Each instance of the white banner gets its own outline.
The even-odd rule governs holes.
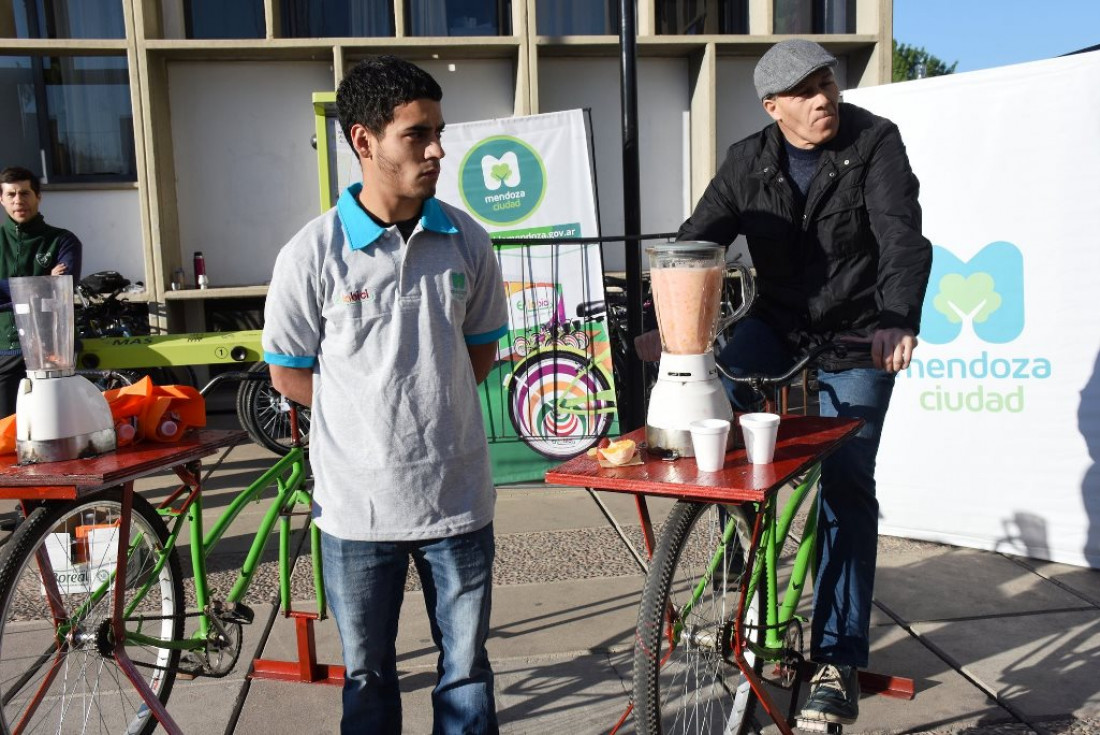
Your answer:
[[[616,405],[610,342],[606,326],[601,251],[597,243],[553,243],[555,239],[599,236],[588,113],[580,109],[562,112],[448,125],[442,142],[446,153],[437,192],[439,198],[463,207],[495,237],[546,240],[546,244],[496,244],[509,301],[509,335],[498,344],[498,361],[482,393],[496,482],[539,479],[549,465],[581,453],[614,427]]]
[[[846,92],[845,99],[893,120],[899,126],[920,184],[925,233],[935,247],[932,274],[923,311],[920,341],[912,367],[898,379],[886,424],[877,473],[883,533],[1000,551],[1072,564],[1100,567],[1100,309],[1100,184],[1100,52]]]

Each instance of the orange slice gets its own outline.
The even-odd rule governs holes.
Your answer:
[[[633,457],[637,446],[633,440],[624,439],[611,442],[608,446],[597,450],[599,455],[604,459],[616,465],[623,465],[630,461]]]

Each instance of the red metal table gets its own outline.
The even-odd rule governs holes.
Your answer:
[[[820,461],[858,430],[862,422],[857,419],[826,418],[809,416],[784,415],[780,423],[773,462],[765,465],[749,465],[743,446],[727,453],[723,470],[716,472],[699,472],[692,457],[667,462],[641,450],[642,464],[609,468],[601,467],[596,459],[585,455],[579,456],[547,472],[544,477],[548,483],[634,494],[638,507],[647,554],[651,556],[653,549],[653,533],[645,498],[649,496],[668,497],[681,500],[734,503],[763,501],[769,492],[775,491]],[[645,429],[639,429],[624,436],[641,444],[645,439]]]
[[[129,529],[134,481],[157,472],[173,469],[184,485],[174,496],[186,490],[193,494],[201,491],[201,459],[247,439],[246,432],[238,430],[201,430],[189,432],[179,442],[168,444],[145,443],[88,459],[20,466],[13,454],[0,457],[0,499],[37,500],[72,500],[104,488],[119,486],[124,487],[120,524],[121,529]],[[117,643],[113,654],[120,667],[167,733],[182,732],[140,676],[125,651],[122,621],[123,585],[114,585],[113,621]],[[117,565],[121,568],[125,567],[128,539],[119,539]]]
[[[548,483],[585,488],[645,571],[648,566],[593,490],[624,492],[634,495],[641,523],[647,556],[652,557],[654,546],[653,531],[646,500],[649,495],[690,501],[731,503],[760,502],[818,463],[854,434],[863,423],[855,419],[784,415],[780,423],[773,463],[763,465],[748,464],[744,448],[737,448],[727,453],[723,470],[716,472],[699,472],[693,458],[666,461],[641,451],[642,464],[603,468],[595,458],[581,455],[544,474]],[[766,710],[783,732],[791,732],[784,718],[773,711],[773,706],[753,672],[742,666]],[[641,444],[645,438],[645,429],[639,429],[624,436]],[[879,691],[884,691],[900,681],[890,677],[891,684],[878,684]]]

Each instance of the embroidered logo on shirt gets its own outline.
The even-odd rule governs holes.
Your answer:
[[[47,252],[44,252],[36,254],[35,259],[43,268],[50,267],[52,258],[51,254]]]
[[[451,272],[451,289],[454,294],[465,294],[467,290],[466,274],[459,272]]]
[[[364,288],[358,291],[353,291],[338,297],[338,303],[348,304],[371,301],[373,299],[373,295],[368,289]]]

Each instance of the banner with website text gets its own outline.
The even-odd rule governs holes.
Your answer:
[[[1100,568],[1100,307],[1100,257],[1096,175],[1100,168],[1100,142],[1096,135],[1100,111],[1100,51],[1032,63],[845,92],[844,99],[891,119],[899,126],[920,185],[925,234],[934,245],[933,268],[923,310],[920,343],[910,369],[899,376],[887,420],[876,472],[884,533]]]
[[[482,402],[496,483],[539,480],[549,467],[586,450],[616,426],[615,394],[610,343],[604,311],[603,271],[599,244],[555,244],[554,239],[599,236],[590,128],[587,110],[570,111],[448,125],[443,140],[446,154],[436,196],[464,208],[496,239],[541,239],[546,244],[496,244],[509,302],[509,334],[500,341],[496,366],[482,387]]]

